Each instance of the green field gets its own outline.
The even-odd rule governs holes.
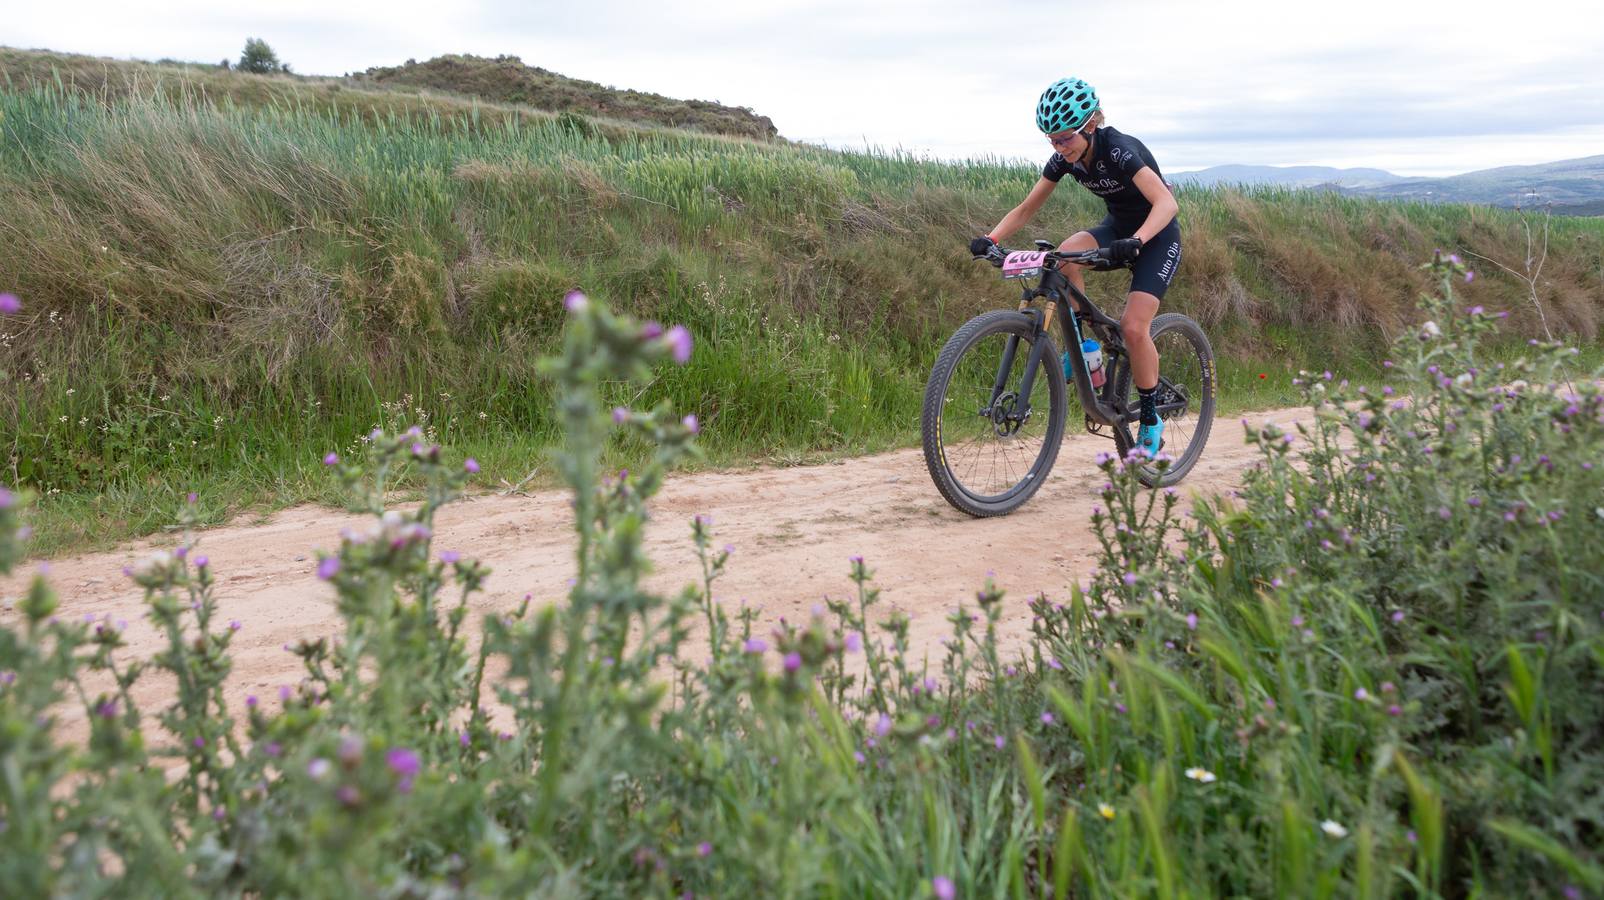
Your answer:
[[[0,443],[9,449],[9,481],[39,489],[34,551],[49,554],[148,532],[170,519],[189,490],[200,491],[204,521],[217,522],[244,509],[335,498],[317,460],[378,426],[418,425],[483,463],[482,486],[515,483],[539,467],[556,434],[550,389],[533,365],[557,340],[563,294],[580,288],[643,318],[688,325],[697,340],[692,364],[606,398],[644,408],[665,400],[701,418],[709,465],[800,462],[912,444],[924,378],[943,339],[972,313],[1012,303],[1012,290],[964,252],[966,238],[991,226],[1035,181],[1034,167],[995,160],[943,165],[887,153],[857,154],[609,122],[426,94],[348,89],[322,81],[160,70],[141,85],[11,77],[25,55],[5,51],[8,89],[0,93],[0,286],[25,302],[0,339]],[[1425,277],[1415,267],[1438,247],[1524,266],[1525,228],[1516,213],[1477,207],[1398,205],[1305,192],[1180,191],[1186,258],[1165,306],[1202,320],[1222,358],[1223,412],[1289,403],[1297,368],[1372,372],[1385,338],[1407,322]],[[1538,292],[1551,328],[1592,348],[1603,306],[1604,222],[1555,218]],[[1539,333],[1526,282],[1481,264],[1469,299],[1513,314],[1517,334]],[[1101,216],[1091,194],[1064,190],[1024,239],[1063,236]],[[1117,308],[1125,284],[1114,275],[1094,281],[1092,296]],[[642,449],[620,441],[609,453],[627,461]]]

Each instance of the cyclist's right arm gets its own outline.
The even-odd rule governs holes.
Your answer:
[[[1042,176],[1024,200],[1007,214],[989,234],[993,241],[1001,243],[1017,230],[1030,222],[1046,201],[1058,183]]]

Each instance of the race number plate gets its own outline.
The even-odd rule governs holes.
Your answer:
[[[1002,268],[1002,278],[1007,279],[1019,279],[1040,276],[1046,255],[1046,251],[1015,251],[1008,254],[1004,261]]]

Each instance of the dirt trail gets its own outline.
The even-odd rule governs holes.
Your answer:
[[[782,617],[801,618],[823,597],[850,594],[849,557],[864,555],[883,593],[882,615],[895,608],[910,616],[913,645],[937,655],[939,637],[950,632],[945,617],[995,570],[998,586],[1007,591],[1002,635],[1010,644],[1029,632],[1027,599],[1040,591],[1057,598],[1093,569],[1097,546],[1088,521],[1103,479],[1092,458],[1113,445],[1102,437],[1068,435],[1052,474],[1037,495],[1018,512],[1002,518],[975,520],[947,506],[931,483],[918,448],[816,466],[671,476],[654,504],[646,535],[647,553],[657,566],[647,585],[667,594],[700,577],[688,524],[696,513],[712,516],[716,544],[735,546],[728,572],[716,583],[715,598],[733,608],[743,601],[759,609],[762,630]],[[366,522],[366,517],[309,505],[283,511],[261,525],[233,525],[202,531],[195,552],[207,555],[218,578],[220,620],[242,623],[233,643],[234,668],[228,693],[231,706],[300,678],[299,662],[283,646],[304,637],[331,634],[339,627],[329,589],[315,577],[316,548],[335,548],[341,528]],[[560,599],[573,572],[571,519],[565,493],[550,491],[522,497],[483,496],[451,505],[438,514],[435,551],[457,550],[480,559],[493,570],[486,589],[472,604],[478,614],[515,608],[527,592],[538,604]],[[127,658],[150,658],[162,645],[145,615],[142,593],[119,571],[155,547],[172,546],[169,538],[51,562],[51,578],[62,599],[59,616],[126,620]],[[1236,420],[1218,421],[1204,457],[1180,488],[1188,498],[1232,489],[1258,453],[1244,443]],[[162,703],[167,686],[147,675],[136,687],[135,697],[147,711]],[[1255,412],[1248,418],[1287,426],[1309,415],[1307,408]],[[0,596],[14,601],[26,587],[24,577],[0,580]],[[15,625],[21,613],[0,602],[0,621]],[[82,709],[64,715],[69,733],[82,728]]]

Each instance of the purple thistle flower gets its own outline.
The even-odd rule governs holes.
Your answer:
[[[1003,749],[1006,744],[1005,738],[1001,734],[994,737],[993,743],[997,750]]]
[[[1052,725],[1055,720],[1054,716],[1049,712],[1043,712],[1040,717],[1040,721],[1045,725]]]
[[[339,457],[336,452],[330,451],[323,459],[323,464],[326,466],[332,466],[337,465],[339,461]]]
[[[196,557],[193,561],[193,563],[197,569],[205,569],[209,564],[209,557],[202,555]]]
[[[1134,572],[1128,572],[1123,575],[1122,580],[1125,585],[1130,586],[1135,584],[1138,579]]]
[[[18,297],[10,293],[0,293],[0,314],[12,315],[17,313],[21,310],[22,305]]]
[[[789,673],[794,673],[802,666],[802,659],[799,653],[793,651],[786,654],[783,661],[785,671]]]
[[[874,730],[877,736],[884,737],[891,731],[893,723],[888,714],[881,713],[875,723]]]
[[[683,418],[682,423],[692,434],[696,434],[700,431],[698,417],[694,414],[688,414]]]
[[[1116,701],[1114,705],[1116,709],[1119,713],[1124,714],[1128,713],[1128,708],[1122,702]]]
[[[742,648],[744,652],[754,654],[760,654],[766,652],[768,648],[768,644],[760,638],[750,638],[743,643]]]
[[[1467,284],[1473,281],[1475,277],[1475,272],[1472,270],[1467,270],[1464,279]],[[1479,306],[1477,309],[1480,310]]]
[[[117,714],[117,701],[114,699],[101,702],[97,705],[95,711],[98,716],[105,719],[113,719]]]
[[[286,703],[290,700],[292,693],[290,686],[286,685],[281,685],[278,690],[278,693],[281,701]]]
[[[683,365],[688,362],[692,354],[693,342],[690,332],[682,325],[675,325],[668,330],[664,336],[664,340],[668,343],[673,358],[677,364]]]
[[[697,855],[704,858],[711,855],[713,849],[711,843],[704,841],[697,845]]]
[[[259,702],[258,698],[254,695],[247,695],[245,702],[247,707],[255,709],[258,706]]]
[[[846,635],[844,642],[844,646],[847,652],[852,653],[860,652],[862,647],[862,638],[859,632],[854,631]]]
[[[480,465],[475,458],[470,457],[465,460],[464,465],[465,471],[471,474],[478,474],[481,470]]]
[[[631,412],[625,407],[621,406],[613,407],[612,414],[612,421],[617,424],[623,424],[628,418]]]
[[[418,774],[421,768],[421,760],[416,751],[404,748],[393,748],[386,753],[386,764],[395,774],[405,779],[413,778]]]
[[[932,889],[937,900],[955,900],[957,895],[955,885],[951,880],[944,876],[935,876],[932,880]]]
[[[327,581],[332,579],[340,571],[340,562],[338,557],[332,556],[327,556],[321,560],[317,569],[317,578]]]
[[[336,789],[335,795],[337,800],[345,806],[355,806],[359,799],[359,794],[357,790],[353,785],[343,785]]]
[[[457,563],[460,558],[460,553],[456,551],[445,551],[440,554],[441,562],[448,565]]]
[[[645,323],[642,327],[641,335],[643,339],[650,340],[654,340],[662,336],[663,332],[662,325],[654,320]]]
[[[1402,710],[1400,706],[1396,704],[1393,704],[1388,707],[1387,711],[1389,716],[1394,717],[1401,716]]]
[[[1354,699],[1362,701],[1368,699],[1369,695],[1367,690],[1363,687],[1359,687],[1354,692]]]
[[[242,628],[242,624],[239,619],[230,620],[229,627],[231,631],[237,631]]]
[[[307,766],[307,772],[308,776],[315,780],[320,780],[326,776],[331,769],[331,765],[329,761],[320,757],[310,760]]]
[[[1391,615],[1391,621],[1394,623],[1401,623],[1405,617],[1405,613],[1401,610],[1395,610]]]
[[[470,736],[467,730],[463,730],[459,732],[459,746],[466,747],[470,746]]]
[[[853,756],[856,762],[861,765],[865,762],[865,758],[864,754],[860,751],[854,751]]]
[[[1048,665],[1055,670],[1063,670],[1063,665],[1054,657],[1049,657],[1047,660]]]
[[[1198,622],[1198,617],[1195,612],[1193,613],[1188,613],[1185,620],[1189,630],[1196,630]]]
[[[567,311],[571,313],[576,313],[586,308],[588,301],[584,293],[578,290],[572,290],[565,295],[564,300],[564,306]]]

